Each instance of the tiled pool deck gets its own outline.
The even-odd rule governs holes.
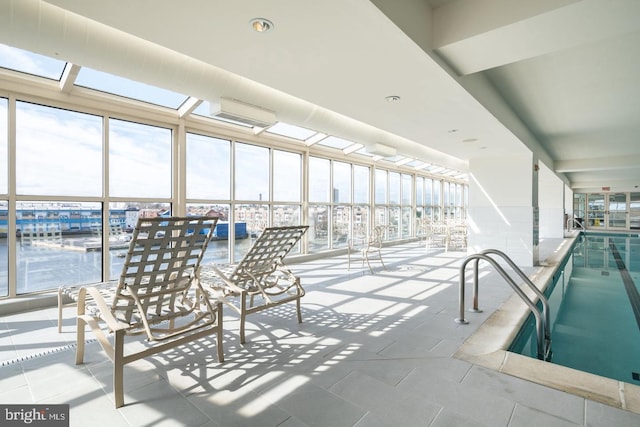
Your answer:
[[[640,394],[637,386],[591,380],[590,376],[502,351],[505,336],[511,335],[523,304],[510,298],[514,294],[501,277],[484,266],[480,292],[481,313],[468,313],[469,325],[458,325],[459,268],[467,253],[425,248],[417,242],[384,248],[387,270],[347,269],[346,256],[327,258],[293,265],[307,291],[302,304],[304,323],[296,323],[293,303],[251,316],[247,328],[247,345],[238,344],[237,319],[228,309],[225,313],[225,363],[217,364],[213,340],[202,340],[125,366],[125,407],[114,409],[110,363],[96,341],[87,344],[84,365],[74,365],[75,339],[73,309],[66,309],[62,335],[56,332],[56,307],[0,316],[0,403],[5,404],[70,404],[70,426],[325,426],[329,427],[350,426],[640,426]],[[562,239],[542,241],[540,255],[551,264]],[[532,268],[525,272],[544,280],[545,268]],[[553,384],[554,388],[535,383]]]

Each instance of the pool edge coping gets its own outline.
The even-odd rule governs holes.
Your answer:
[[[507,351],[507,349],[529,314],[529,309],[517,294],[513,294],[481,324],[475,332],[465,340],[461,347],[454,353],[453,357],[464,361],[552,388],[634,413],[640,414],[640,386],[557,365]],[[578,235],[574,234],[565,238],[556,251],[542,263],[530,277],[531,281],[539,288],[543,290],[550,284],[563,259],[571,248]]]

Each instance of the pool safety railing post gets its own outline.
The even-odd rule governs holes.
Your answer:
[[[464,317],[465,295],[465,285],[466,281],[465,276],[466,268],[469,262],[474,261],[473,306],[470,311],[475,312],[481,312],[478,306],[479,294],[478,288],[479,276],[479,261],[484,260],[490,263],[525,303],[533,314],[536,320],[537,354],[538,359],[545,360],[550,360],[551,356],[551,343],[549,313],[549,308],[547,299],[542,293],[516,265],[507,255],[500,251],[495,249],[490,249],[468,256],[463,262],[460,268],[459,281],[459,317],[454,320],[461,324],[467,324],[468,322]],[[504,259],[518,276],[531,288],[542,305],[542,311],[515,282],[507,272],[490,255],[497,255]]]

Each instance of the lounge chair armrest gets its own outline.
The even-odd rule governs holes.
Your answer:
[[[79,292],[78,303],[78,315],[84,315],[86,292],[92,297],[100,312],[100,316],[110,330],[114,332],[118,330],[126,329],[130,326],[125,323],[118,321],[113,315],[109,306],[105,300],[104,297],[97,288],[88,286],[90,287],[81,287]]]
[[[229,280],[225,273],[215,266],[216,265],[211,264],[206,267],[212,269],[219,278],[219,279],[223,281],[227,289],[228,289],[235,293],[240,293],[244,291],[242,288],[237,286],[233,281]]]

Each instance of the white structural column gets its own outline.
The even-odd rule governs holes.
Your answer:
[[[518,265],[524,267],[537,265],[539,260],[539,219],[538,196],[538,172],[535,167],[537,160],[529,153],[497,157],[475,158],[469,161],[470,170],[469,179],[469,253],[477,253],[486,249],[496,249],[502,251]]]
[[[565,202],[564,195],[565,185],[563,181],[559,178],[548,168],[543,164],[540,163],[539,167],[538,182],[538,200],[540,211],[540,238],[564,238],[564,228],[566,225],[564,218],[565,210]]]

